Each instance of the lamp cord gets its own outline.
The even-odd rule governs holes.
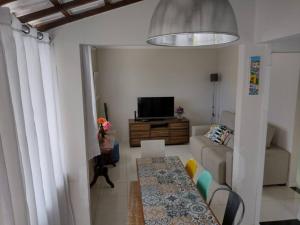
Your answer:
[[[215,112],[215,98],[216,92],[215,94],[216,90],[216,84],[217,83],[213,82],[213,98],[212,111],[211,124],[215,123],[215,115],[216,117]]]

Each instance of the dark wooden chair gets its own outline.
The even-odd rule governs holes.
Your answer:
[[[214,197],[216,193],[221,191],[228,192],[229,194],[227,203],[224,216],[223,223],[221,224],[226,225],[233,225],[236,219],[237,213],[241,205],[242,207],[242,212],[240,217],[236,224],[239,225],[241,224],[244,217],[245,211],[245,205],[241,197],[235,192],[227,188],[217,188],[213,193],[211,198],[209,202],[209,206],[210,206]]]

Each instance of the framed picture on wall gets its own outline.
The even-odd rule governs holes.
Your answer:
[[[261,57],[259,56],[251,56],[250,59],[250,82],[249,91],[249,95],[259,95],[259,89],[260,79],[260,75]]]

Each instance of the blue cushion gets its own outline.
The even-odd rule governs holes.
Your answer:
[[[119,144],[120,143],[116,142],[114,144],[112,155],[112,162],[115,163],[119,161],[120,160],[119,149]]]

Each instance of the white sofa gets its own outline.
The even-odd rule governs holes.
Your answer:
[[[232,137],[227,146],[214,143],[204,136],[208,131],[211,125],[204,125],[202,126],[192,126],[192,135],[190,139],[191,150],[194,158],[206,169],[211,172],[215,180],[219,183],[231,186],[232,182],[232,173],[233,153],[234,137]],[[275,128],[269,124],[268,129],[267,146],[266,152],[264,176],[264,185],[274,185],[287,184],[288,178],[290,155],[288,151],[273,145],[270,145],[272,141],[272,137],[274,136]],[[221,117],[220,121],[219,123],[226,126],[234,131],[235,125],[235,115],[234,113],[223,111]]]

